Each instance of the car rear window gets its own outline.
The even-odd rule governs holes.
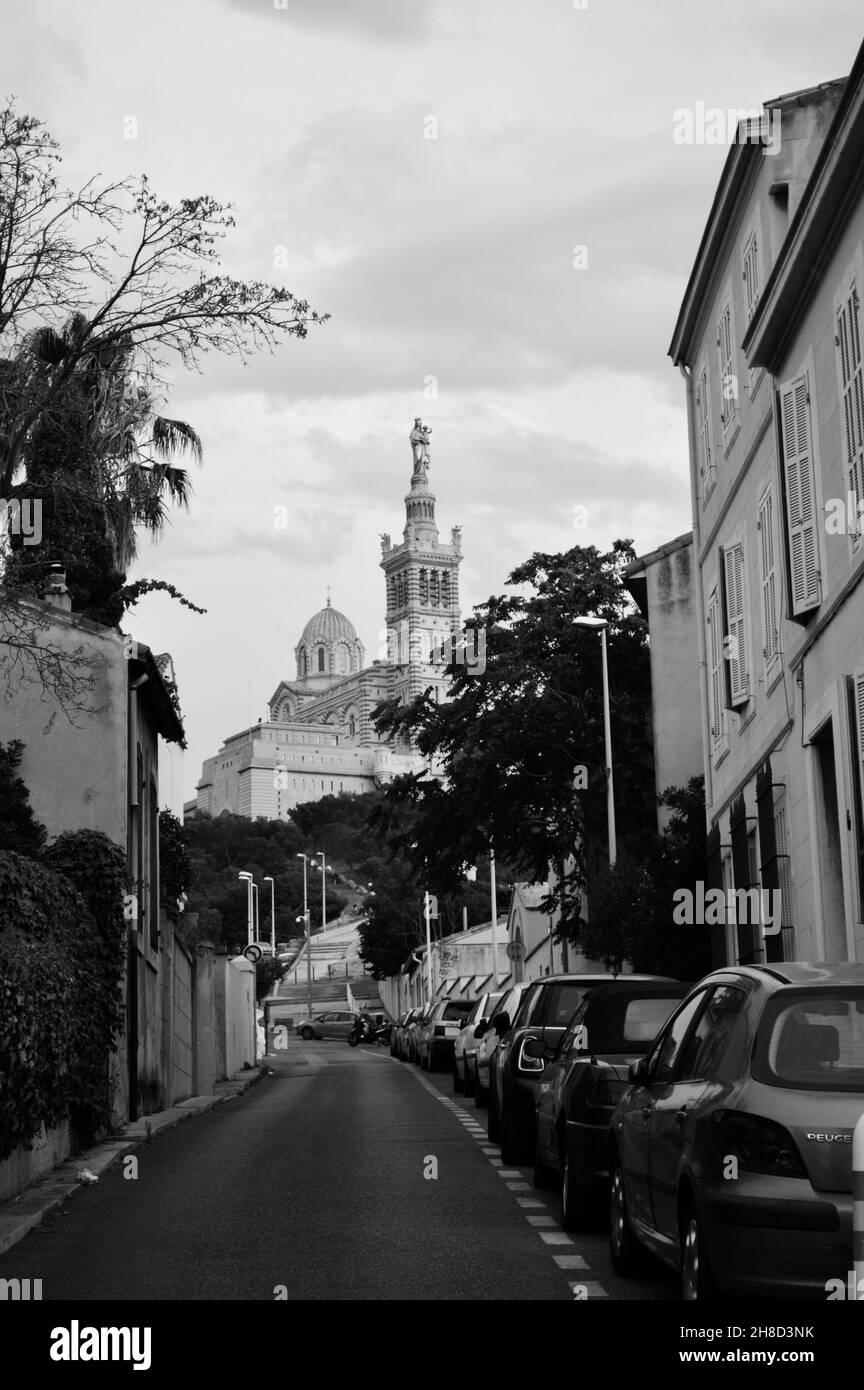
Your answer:
[[[482,1018],[489,1018],[503,997],[502,993],[492,993],[487,998],[483,1009]]]
[[[550,986],[551,996],[546,1006],[545,1021],[545,1026],[552,1027],[566,1027],[570,1022],[574,1013],[590,986],[573,983],[565,983],[555,986]]]
[[[633,1048],[647,1051],[662,1026],[680,1000],[680,993],[673,996],[632,998],[626,1002],[621,1023],[621,1036],[626,1049]]]
[[[803,1090],[864,1092],[864,989],[852,987],[847,989],[783,991],[767,1001],[758,1030],[752,1068],[754,1076],[767,1084]]]
[[[451,1001],[446,1004],[440,1016],[443,1020],[456,1020],[466,1017],[471,1007],[470,1003],[455,1001]]]

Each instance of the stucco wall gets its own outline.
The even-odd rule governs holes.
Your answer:
[[[12,677],[11,698],[0,698],[0,742],[18,738],[26,744],[19,772],[29,789],[35,817],[45,825],[52,837],[66,831],[88,829],[101,831],[126,850],[126,781],[127,667],[120,634],[112,629],[103,628],[43,603],[19,605],[20,612],[48,622],[38,635],[39,646],[49,645],[67,657],[76,653],[91,663],[87,673],[93,682],[67,714],[43,688],[28,659],[23,657]],[[9,658],[0,652],[0,664]]]

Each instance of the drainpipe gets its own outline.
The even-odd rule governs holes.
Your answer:
[[[127,1041],[128,1107],[129,1119],[133,1121],[138,1118],[138,958],[137,942],[141,887],[137,877],[136,837],[133,811],[140,817],[137,767],[138,718],[137,691],[149,678],[144,674],[128,683],[127,756],[127,838],[130,875],[134,886],[135,916],[128,922],[127,953]]]
[[[709,819],[709,809],[713,802],[713,791],[710,737],[710,713],[708,695],[704,593],[701,563],[699,559],[701,544],[699,525],[699,511],[700,505],[692,376],[684,364],[679,361],[678,365],[685,384],[687,410],[694,561],[700,677],[700,718],[703,752],[703,765],[705,781],[706,827]]]

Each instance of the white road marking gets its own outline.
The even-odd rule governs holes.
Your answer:
[[[554,1255],[553,1259],[560,1269],[570,1269],[587,1270],[588,1266],[583,1256],[579,1255],[571,1255]]]
[[[557,1224],[552,1216],[546,1215],[529,1215],[525,1216],[529,1224],[537,1228],[544,1227],[555,1227]]]
[[[542,1240],[549,1245],[573,1245],[572,1239],[563,1231],[556,1230],[554,1231],[542,1231],[538,1232]]]

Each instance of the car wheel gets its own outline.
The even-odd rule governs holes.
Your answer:
[[[305,1026],[301,1029],[300,1036],[306,1041],[314,1039],[314,1031],[310,1026]]]
[[[489,1140],[496,1143],[500,1142],[501,1133],[499,1116],[498,1116],[496,1099],[491,1087],[488,1096],[488,1107],[487,1130]]]
[[[716,1299],[719,1292],[709,1262],[702,1227],[692,1205],[688,1202],[683,1209],[683,1219],[678,1223],[681,1234],[681,1296],[683,1301],[703,1301]]]
[[[565,1137],[563,1143],[563,1151],[560,1158],[562,1179],[561,1184],[561,1219],[564,1229],[570,1231],[583,1229],[587,1221],[587,1191],[576,1183],[573,1160]]]
[[[467,1060],[465,1064],[464,1087],[464,1094],[468,1097],[474,1096],[475,1092],[475,1084],[470,1067]]]
[[[465,1083],[459,1074],[454,1060],[452,1077],[453,1087],[453,1093],[463,1093],[465,1089]]]
[[[475,1089],[474,1096],[476,1108],[486,1108],[488,1101],[488,1092],[481,1084],[478,1073],[475,1078]]]
[[[533,1175],[533,1186],[539,1190],[553,1190],[556,1184],[556,1175],[544,1161],[538,1135],[535,1147],[535,1153]]]
[[[641,1249],[630,1227],[622,1167],[619,1155],[616,1153],[613,1158],[610,1188],[610,1254],[613,1267],[618,1274],[626,1277],[640,1272],[643,1262]]]

